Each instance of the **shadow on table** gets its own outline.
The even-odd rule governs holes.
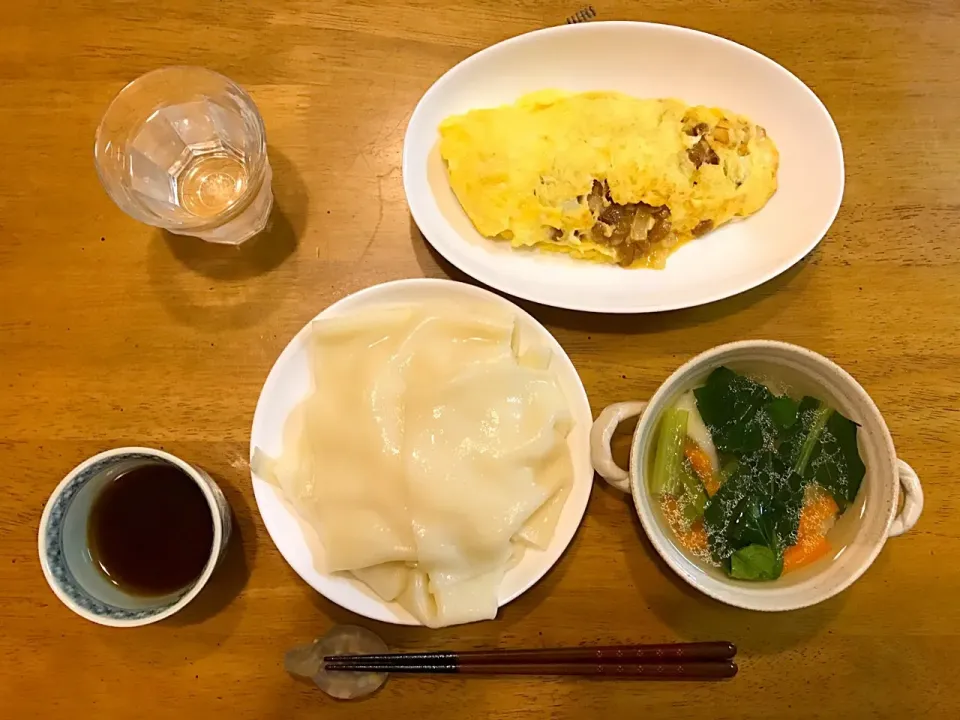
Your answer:
[[[443,277],[492,290],[514,302],[546,325],[582,332],[616,334],[646,334],[697,326],[738,313],[793,284],[811,260],[812,255],[808,255],[785,272],[757,287],[726,299],[686,309],[653,313],[623,314],[606,314],[560,309],[517,298],[484,285],[452,265],[427,241],[411,216],[410,221],[410,234],[412,246],[418,263],[426,277]]]
[[[206,242],[197,238],[158,230],[152,239],[148,257],[148,270],[151,282],[160,300],[174,317],[186,324],[204,329],[215,329],[245,327],[255,324],[269,313],[281,300],[285,289],[294,286],[291,281],[278,282],[267,280],[267,275],[283,266],[283,273],[291,278],[296,275],[295,252],[305,229],[309,208],[307,190],[298,172],[284,154],[271,149],[270,158],[273,169],[274,206],[266,230],[238,246]]]
[[[276,268],[295,251],[304,230],[309,211],[307,190],[298,172],[284,154],[271,149],[270,160],[273,170],[274,205],[267,227],[258,235],[239,245],[229,245],[206,242],[194,237],[174,234],[161,229],[159,233],[162,242],[166,243],[172,255],[187,268],[214,280],[236,280],[258,276]]]
[[[260,233],[239,245],[233,245],[208,242],[195,237],[176,234],[160,229],[158,235],[167,246],[172,256],[188,269],[213,280],[240,280],[259,276],[279,266],[297,247],[298,235],[286,210],[278,204],[273,208],[266,228]]]
[[[205,587],[192,602],[176,614],[167,619],[165,623],[175,626],[186,626],[201,623],[222,612],[241,595],[249,580],[257,552],[255,525],[250,510],[242,493],[233,488],[219,477],[214,477],[217,483],[224,493],[232,512],[232,531],[224,556]]]
[[[656,567],[657,571],[667,579],[671,592],[651,596],[640,591],[652,612],[676,633],[678,641],[728,640],[736,644],[739,652],[749,655],[778,653],[802,644],[816,635],[838,615],[844,603],[842,595],[830,599],[815,606],[789,612],[765,612],[745,610],[724,604],[698,591],[679,577],[664,561],[649,540],[636,513],[630,508],[637,544],[637,553],[626,553],[633,586],[639,589],[649,586],[650,559]]]
[[[577,562],[576,558],[582,539],[582,523],[561,556],[542,578],[516,599],[499,609],[497,619],[503,624],[499,634],[502,641],[507,642],[510,636],[510,628],[516,625],[522,627],[527,617],[538,611],[544,602],[553,595],[568,574],[572,565]]]

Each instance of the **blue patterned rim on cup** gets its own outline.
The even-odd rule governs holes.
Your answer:
[[[206,583],[223,554],[230,534],[231,520],[229,508],[220,489],[206,473],[165,452],[146,448],[131,447],[106,451],[83,462],[71,471],[52,493],[41,518],[38,543],[41,564],[46,580],[60,600],[73,611],[91,621],[110,626],[129,627],[152,623],[174,614],[192,600]],[[207,498],[214,527],[214,539],[209,560],[200,577],[188,588],[160,598],[144,598],[129,595],[110,583],[93,563],[87,543],[86,525],[92,503],[102,487],[127,469],[148,463],[172,464],[195,480]]]

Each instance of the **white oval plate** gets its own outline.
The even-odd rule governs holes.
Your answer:
[[[832,224],[840,205],[844,184],[844,166],[840,139],[829,113],[813,92],[787,70],[755,51],[716,36],[674,26],[629,22],[596,22],[549,28],[507,40],[469,57],[442,76],[421,99],[412,116],[405,136],[402,167],[405,192],[414,220],[433,247],[456,267],[486,284],[514,296],[557,307],[595,312],[624,313],[664,311],[703,304],[744,292],[787,270],[814,248]],[[752,217],[725,226],[682,247],[670,257],[665,270],[627,269],[575,260],[561,254],[511,250],[508,243],[489,240],[477,233],[451,190],[437,146],[439,122],[451,115],[512,102],[529,91],[553,87],[572,91],[613,90],[644,98],[675,97],[690,103],[722,107],[747,116],[767,129],[780,151],[779,189],[765,207]]]
[[[575,424],[568,438],[574,470],[573,484],[553,537],[546,551],[528,550],[519,564],[507,572],[500,588],[499,606],[510,602],[538,582],[558,560],[572,539],[581,521],[589,499],[593,480],[589,443],[592,416],[586,393],[575,368],[561,346],[537,320],[510,302],[486,290],[454,281],[429,279],[410,279],[390,282],[365,289],[344,298],[325,309],[315,319],[340,315],[376,304],[433,301],[449,304],[464,300],[488,302],[509,309],[518,319],[523,337],[542,344],[554,353],[551,365],[569,401]],[[417,620],[397,604],[385,602],[360,582],[345,575],[324,573],[316,568],[323,567],[323,550],[316,533],[297,513],[274,486],[251,472],[256,503],[269,535],[281,554],[302,579],[328,599],[346,609],[372,619],[396,624],[419,625]],[[264,384],[256,407],[251,434],[250,457],[256,447],[275,457],[281,454],[283,426],[290,412],[313,388],[307,353],[308,323],[292,340],[277,359]]]

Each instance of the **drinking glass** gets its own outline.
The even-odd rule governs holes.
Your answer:
[[[95,160],[100,180],[115,203],[131,217],[178,234],[192,235],[214,243],[239,244],[264,229],[272,207],[271,172],[266,150],[265,127],[253,101],[241,87],[216,72],[197,67],[178,66],[153,70],[125,86],[109,106],[96,133]]]

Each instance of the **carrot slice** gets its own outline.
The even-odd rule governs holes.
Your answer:
[[[800,531],[809,535],[818,534],[823,535],[823,524],[838,513],[840,509],[830,493],[820,490],[809,503],[805,505],[800,516]]]
[[[704,450],[696,443],[688,439],[684,448],[684,453],[693,470],[703,484],[708,496],[713,496],[719,489],[720,485],[710,459]]]
[[[824,556],[830,551],[831,547],[825,536],[828,521],[837,515],[839,509],[831,494],[819,489],[809,497],[801,512],[796,543],[785,550],[783,558],[783,572],[787,572],[807,565]]]
[[[679,537],[682,532],[681,513],[678,501],[674,495],[664,494],[660,496],[661,510],[668,524],[675,535]]]
[[[798,543],[804,538],[814,538],[824,536],[827,522],[839,513],[839,508],[831,495],[825,491],[819,490],[807,501],[802,510],[798,530]]]
[[[688,531],[683,528],[683,516],[678,501],[674,496],[663,494],[660,499],[662,511],[679,545],[698,556],[705,556],[709,551],[708,539],[702,517],[696,520]]]
[[[807,565],[819,559],[829,553],[831,546],[828,540],[823,536],[808,538],[804,541],[789,547],[783,553],[783,572],[785,573]]]
[[[678,534],[678,541],[682,546],[695,555],[704,555],[709,549],[707,534],[703,523],[702,518],[694,523],[688,532]]]

